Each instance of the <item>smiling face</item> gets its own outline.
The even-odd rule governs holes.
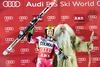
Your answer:
[[[52,37],[53,35],[53,29],[48,29],[47,32],[47,36]]]

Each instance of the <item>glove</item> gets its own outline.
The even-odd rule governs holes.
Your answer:
[[[28,39],[29,43],[33,35],[33,29],[31,29],[28,34],[28,36],[27,41]]]
[[[89,51],[91,51],[93,48],[93,43],[88,42],[87,46]]]
[[[26,39],[30,42],[31,39],[33,34],[29,33],[28,35],[28,39]]]
[[[60,59],[66,60],[68,57],[61,53],[59,56]]]

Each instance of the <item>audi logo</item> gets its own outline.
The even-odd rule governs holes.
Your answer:
[[[76,26],[75,29],[84,29],[84,26]]]
[[[23,30],[27,28],[25,27],[19,27],[19,30]]]
[[[69,19],[69,16],[61,16],[61,19]]]
[[[93,36],[93,40],[96,40],[100,37],[97,36]]]
[[[26,59],[19,61],[24,64],[26,63],[30,63],[30,60],[29,59]]]
[[[22,20],[27,20],[29,18],[26,16],[19,16],[19,19]]]
[[[81,62],[86,61],[86,58],[78,58],[78,61]]]
[[[98,18],[97,17],[97,15],[89,15],[88,17],[90,20]]]
[[[42,27],[41,26],[37,26],[36,25],[35,30],[42,30]]]
[[[56,19],[56,16],[47,16],[47,19],[51,20],[52,19]]]
[[[14,30],[14,27],[5,27],[4,29],[7,31],[11,31]]]
[[[100,57],[93,57],[92,60],[93,62],[100,61]]]
[[[6,64],[15,64],[15,60],[6,60]]]
[[[93,26],[89,26],[89,29],[93,29],[91,30],[96,29],[99,27],[95,25]]]
[[[5,38],[5,41],[14,41],[14,38]]]
[[[22,48],[21,47],[20,52],[29,52],[30,49],[28,48]]]
[[[20,7],[21,5],[22,4],[18,1],[4,1],[3,4],[3,6],[7,8],[7,7],[11,8],[11,7],[15,8],[16,7]]]
[[[99,50],[100,48],[98,46],[96,46],[92,48],[94,49],[92,50]]]
[[[7,20],[13,20],[14,19],[13,16],[4,16],[4,19]]]

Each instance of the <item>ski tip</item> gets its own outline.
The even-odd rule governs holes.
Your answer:
[[[3,55],[7,55],[8,54],[5,50],[3,53]]]

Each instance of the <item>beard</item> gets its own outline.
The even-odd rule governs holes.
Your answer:
[[[62,47],[62,45],[71,44],[71,41],[69,33],[66,31],[60,31],[60,33],[58,37],[57,38],[58,43],[59,47]]]
[[[62,45],[67,45],[65,44],[71,45],[71,35],[74,35],[74,33],[72,29],[68,26],[65,25],[65,28],[67,29],[62,30],[61,27],[63,25],[59,25],[55,28],[54,37],[56,41],[57,39],[58,45],[61,49],[62,47]]]

